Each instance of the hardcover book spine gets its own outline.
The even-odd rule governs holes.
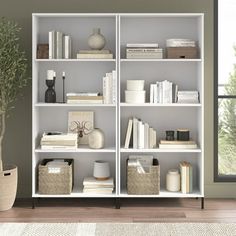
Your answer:
[[[62,32],[56,32],[56,56],[57,54],[56,58],[58,59],[62,59],[63,40],[61,39],[63,39],[63,35]]]
[[[112,85],[112,103],[115,104],[116,104],[116,98],[117,84],[117,75],[115,70],[113,70],[112,73],[112,80],[113,78]]]
[[[63,58],[68,59],[72,58],[71,55],[71,37],[67,35],[66,34],[63,38],[63,50],[64,48],[63,53]]]
[[[49,34],[49,59],[55,59],[56,57],[56,32],[54,31],[50,31]]]

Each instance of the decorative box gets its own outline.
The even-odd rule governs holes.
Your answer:
[[[144,90],[144,86],[145,82],[144,80],[127,80],[127,90],[130,91],[142,91]]]
[[[167,58],[170,59],[194,59],[198,58],[198,48],[196,47],[167,47]]]
[[[64,159],[64,162],[68,162],[68,165],[57,167],[56,168],[48,166],[46,164],[55,159],[45,159],[39,164],[38,169],[38,188],[39,194],[52,194],[50,195],[57,194],[71,194],[73,186],[73,164],[74,160],[72,159]]]
[[[158,165],[154,165],[150,167],[149,172],[145,173],[139,173],[137,167],[133,166],[128,166],[127,164],[127,192],[128,194],[139,195],[155,195],[159,194],[160,190],[160,166]]]

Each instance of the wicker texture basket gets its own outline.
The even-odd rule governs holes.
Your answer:
[[[73,186],[73,159],[65,159],[64,161],[69,163],[69,165],[67,166],[61,166],[60,168],[60,172],[54,173],[51,172],[48,166],[46,166],[47,162],[52,161],[52,159],[44,159],[38,168],[38,189],[40,194],[71,194],[71,193]]]
[[[139,195],[155,195],[159,194],[160,188],[160,166],[158,165],[156,166],[152,166],[150,167],[150,171],[147,173],[138,173],[137,168],[138,167],[131,166],[127,166],[127,190],[128,194]]]

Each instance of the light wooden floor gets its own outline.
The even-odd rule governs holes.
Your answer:
[[[192,199],[122,199],[121,204],[121,209],[114,209],[114,199],[41,199],[37,204],[36,209],[31,209],[31,200],[18,200],[15,205],[10,211],[0,212],[0,222],[96,222],[177,222],[232,222],[236,223],[236,199],[205,199],[205,210],[200,210],[200,200]]]

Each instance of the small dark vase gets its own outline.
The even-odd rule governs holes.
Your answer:
[[[46,80],[46,84],[48,87],[48,88],[45,93],[45,103],[56,103],[56,93],[54,89],[55,83],[55,79],[51,80]]]

